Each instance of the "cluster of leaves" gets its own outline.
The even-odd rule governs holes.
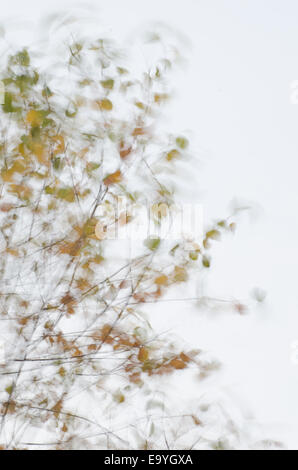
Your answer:
[[[109,41],[102,40],[74,42],[70,45],[64,65],[65,84],[45,71],[40,72],[28,50],[24,49],[9,57],[1,78],[5,86],[5,98],[1,111],[1,137],[0,144],[1,176],[0,229],[1,323],[5,338],[5,358],[1,364],[0,393],[1,406],[0,429],[3,448],[26,448],[37,445],[59,448],[117,447],[129,445],[116,433],[102,424],[105,407],[118,406],[133,399],[135,392],[146,388],[150,381],[190,367],[204,377],[217,366],[200,358],[199,351],[185,351],[169,338],[156,336],[140,308],[140,304],[158,301],[172,285],[186,282],[192,270],[205,269],[210,267],[210,241],[219,237],[222,230],[233,230],[233,222],[221,221],[206,233],[202,246],[181,240],[173,244],[166,252],[160,239],[148,239],[140,255],[127,258],[123,242],[103,240],[96,231],[99,223],[106,227],[116,223],[114,212],[107,210],[104,217],[98,215],[97,209],[104,204],[108,210],[119,196],[129,202],[139,203],[148,199],[156,204],[171,203],[175,198],[167,171],[173,171],[176,159],[183,159],[188,150],[188,140],[182,135],[160,135],[156,122],[162,104],[168,100],[167,74],[174,60],[170,53],[139,78],[134,78],[124,66],[121,54]],[[191,415],[191,423],[201,429],[202,421]],[[120,215],[121,225],[130,223],[130,217]],[[148,449],[148,441],[145,437],[138,445]],[[104,436],[105,444],[98,443]],[[23,436],[30,436],[30,443]]]

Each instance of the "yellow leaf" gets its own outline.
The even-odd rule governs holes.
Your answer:
[[[154,281],[155,284],[160,285],[166,285],[168,280],[168,277],[165,275],[160,275],[162,276],[158,276]]]
[[[19,255],[19,254],[18,250],[13,249],[9,248],[8,249],[7,247],[6,252],[12,255],[13,256],[18,257]]]
[[[35,127],[40,126],[42,122],[42,118],[41,114],[37,111],[32,109],[27,113],[26,118],[27,123],[28,123],[33,127]]]
[[[176,149],[172,149],[172,150],[168,152],[166,157],[168,161],[174,160],[173,159],[178,157],[180,154],[180,152]]]
[[[37,158],[40,164],[45,164],[43,165],[49,166],[49,160],[48,155],[46,152],[46,150],[42,144],[36,143],[32,143],[32,151]]]
[[[117,171],[107,176],[103,181],[106,186],[108,186],[112,184],[118,183],[122,181],[122,175],[120,170],[117,170]]]
[[[106,111],[111,111],[113,109],[113,105],[111,101],[109,99],[105,98],[98,102],[100,109]]]
[[[2,178],[4,182],[11,182],[13,179],[14,172],[10,169],[8,170],[2,170],[1,173]]]
[[[148,350],[144,347],[141,347],[139,350],[138,356],[138,360],[142,362],[144,362],[148,359],[149,355],[149,354]]]
[[[61,377],[64,378],[66,374],[66,369],[65,371],[64,367],[61,367],[58,372]]]

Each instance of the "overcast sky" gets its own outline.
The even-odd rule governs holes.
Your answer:
[[[291,343],[298,339],[298,299],[297,286],[298,248],[297,183],[298,163],[298,105],[290,102],[291,83],[298,79],[298,2],[294,0],[137,0],[95,0],[79,4],[98,6],[99,28],[105,28],[115,37],[123,39],[150,21],[161,21],[182,32],[189,40],[187,51],[188,64],[175,78],[176,99],[171,106],[169,119],[175,129],[185,131],[193,138],[193,148],[197,155],[196,182],[196,199],[204,204],[205,218],[220,217],[228,214],[228,205],[234,198],[254,206],[253,217],[244,217],[235,236],[216,246],[213,270],[206,281],[214,295],[230,296],[246,300],[254,287],[258,286],[267,291],[265,306],[253,308],[247,318],[225,313],[212,318],[199,312],[193,305],[189,305],[181,317],[181,304],[164,308],[164,315],[155,320],[157,325],[170,326],[192,344],[206,349],[223,361],[225,368],[217,381],[223,389],[241,403],[268,429],[274,429],[277,437],[285,438],[291,448],[298,448],[298,365],[291,363]],[[36,0],[2,2],[0,15],[3,25],[8,17],[29,20],[23,28],[31,31],[40,16],[46,13],[73,8],[77,3],[71,0],[53,0],[47,3]],[[25,33],[21,29],[18,34],[19,43],[25,42]]]

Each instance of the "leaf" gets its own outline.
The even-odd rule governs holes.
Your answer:
[[[57,197],[71,203],[75,201],[75,193],[73,189],[74,188],[68,187],[64,188],[60,188],[57,192]]]
[[[135,107],[136,105],[139,109],[144,110],[145,108],[145,107],[144,103],[143,103],[139,101],[138,101],[136,102],[135,103]]]
[[[222,228],[226,228],[226,221],[224,220],[222,220],[218,222],[217,225]]]
[[[100,82],[103,88],[110,90],[112,90],[114,86],[114,80],[110,78],[110,79],[103,80]]]
[[[206,256],[203,256],[202,261],[203,266],[207,268],[211,267],[210,266],[210,258]]]
[[[119,67],[118,65],[117,70],[120,75],[127,74],[128,72],[128,70],[122,67]]]
[[[13,385],[12,383],[11,385],[5,388],[5,391],[10,395],[12,394],[14,386]]]
[[[160,276],[156,278],[155,277],[154,283],[158,285],[166,285],[168,280],[168,277],[166,275],[162,275]]]
[[[171,360],[169,364],[172,367],[178,370],[180,370],[186,368],[186,366],[185,362],[177,358],[176,358],[172,360]]]
[[[59,247],[59,252],[62,254],[67,254],[74,257],[79,255],[81,247],[81,243],[79,239],[75,242],[64,243],[60,246]]]
[[[100,167],[100,163],[94,162],[88,162],[86,166],[86,169],[88,173],[92,173],[90,172],[94,171]]]
[[[138,356],[138,360],[142,362],[146,362],[144,361],[148,360],[149,355],[149,351],[145,347],[141,347],[139,350]]]
[[[124,160],[131,152],[132,151],[132,147],[125,148],[121,147],[119,151],[120,157],[120,158]]]
[[[206,234],[206,238],[209,238],[215,240],[219,240],[221,235],[219,231],[220,230],[214,229],[209,231]]]
[[[14,204],[8,203],[4,203],[0,205],[0,211],[3,212],[9,212],[13,207],[14,209]]]
[[[150,238],[144,241],[144,245],[150,250],[153,251],[157,250],[160,244],[160,238]]]
[[[160,103],[167,100],[169,97],[169,95],[165,93],[156,93],[154,96],[154,102],[156,103]]]
[[[116,183],[120,183],[122,180],[122,175],[120,170],[117,170],[117,171],[105,177],[103,181],[106,186],[108,186]]]
[[[52,162],[53,168],[58,171],[61,167],[61,158],[59,157],[57,157],[53,159]]]
[[[52,187],[47,185],[46,187],[45,185],[45,192],[46,194],[51,195],[55,193],[55,188]]]
[[[43,116],[36,110],[32,109],[27,113],[26,117],[26,121],[33,127],[38,126],[40,126],[43,120]]]
[[[52,407],[52,411],[53,411],[56,418],[58,418],[61,411],[63,407],[63,403],[62,400],[60,400]]]
[[[195,425],[200,426],[202,425],[202,422],[194,415],[191,416]]]
[[[43,165],[49,166],[50,161],[49,160],[49,156],[42,144],[37,143],[33,143],[31,149],[32,147],[32,151],[37,158],[40,164],[45,164]]]
[[[123,403],[125,401],[125,397],[122,393],[118,392],[120,393],[116,393],[114,396],[114,400],[118,403]]]
[[[106,111],[111,111],[113,109],[113,105],[111,101],[109,99],[105,98],[98,102],[100,109]]]
[[[166,158],[169,162],[170,161],[178,157],[179,157],[180,153],[177,149],[173,149],[167,153]]]
[[[54,151],[54,155],[55,155],[66,152],[65,151],[65,144],[64,137],[61,135],[57,135],[53,137],[53,139],[56,144]]]
[[[176,138],[176,143],[178,147],[182,149],[186,149],[188,146],[188,140],[184,137],[181,136]]]
[[[66,371],[64,367],[60,367],[59,371],[58,372],[58,373],[63,379],[66,375]]]
[[[137,137],[135,136],[140,136],[145,134],[145,130],[141,127],[137,127],[133,130],[132,135],[132,136]]]
[[[8,92],[5,92],[4,97],[4,104],[3,102],[2,108],[4,113],[12,113],[17,111],[17,107],[16,109],[13,105],[13,94]]]
[[[9,192],[13,193],[17,195],[19,199],[28,201],[29,200],[31,195],[32,195],[32,190],[30,187],[20,184],[10,184],[9,191]]]
[[[174,281],[177,282],[183,282],[187,281],[188,277],[187,273],[185,268],[177,266],[175,266],[174,271]]]
[[[194,261],[196,261],[198,258],[198,252],[194,251],[191,251],[189,254],[189,258]]]
[[[19,255],[19,254],[18,250],[10,248],[7,248],[5,251],[11,255],[15,257],[18,257]]]
[[[23,66],[28,67],[30,64],[30,57],[27,50],[25,49],[23,49],[23,50],[19,52],[12,58],[13,62],[14,63]]]
[[[183,352],[181,352],[180,355],[181,360],[187,363],[188,361],[189,363],[191,359],[190,358],[190,357]]]
[[[233,222],[229,224],[229,227],[230,231],[234,233],[236,229],[236,223]]]
[[[97,264],[101,264],[104,259],[101,255],[98,255],[94,256],[95,257],[89,259],[89,261],[94,263]]]
[[[53,94],[49,87],[45,86],[42,92],[42,96],[45,98],[49,98],[49,97],[53,96]]]

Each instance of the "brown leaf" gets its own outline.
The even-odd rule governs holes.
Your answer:
[[[177,358],[176,358],[172,360],[171,360],[169,364],[172,367],[176,369],[182,369],[186,368],[186,363],[181,360]]]
[[[64,424],[61,430],[62,430],[63,433],[66,433],[68,430],[68,428],[65,422]]]
[[[3,212],[9,212],[13,207],[14,209],[14,204],[6,203],[4,203],[0,205],[0,211]]]
[[[132,135],[132,136],[136,137],[137,136],[143,135],[145,134],[145,130],[141,127],[137,127],[133,130]]]
[[[141,347],[139,350],[138,356],[138,360],[142,362],[146,362],[144,361],[148,360],[149,355],[149,351],[145,347]]]

